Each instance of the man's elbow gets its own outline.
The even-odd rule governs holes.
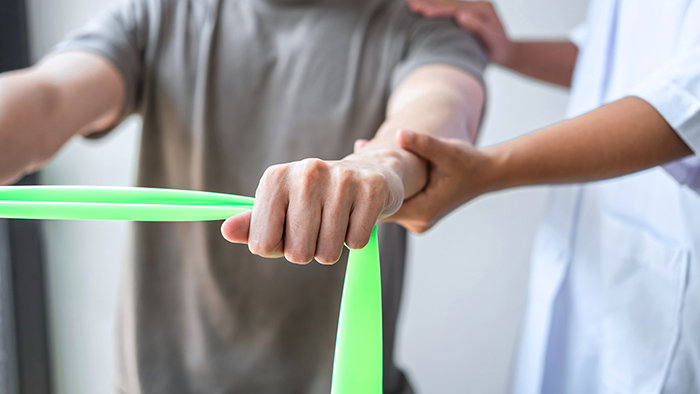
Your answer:
[[[409,74],[394,92],[389,103],[388,114],[397,114],[407,107],[420,103],[421,107],[433,107],[440,116],[449,118],[452,125],[449,137],[472,141],[476,139],[481,121],[485,98],[485,87],[480,79],[464,70],[449,65],[437,64],[422,67]],[[458,123],[459,127],[454,127]]]

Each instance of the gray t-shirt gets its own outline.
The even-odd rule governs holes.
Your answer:
[[[487,59],[474,38],[446,20],[424,20],[410,13],[402,0],[271,1],[267,0],[130,0],[79,30],[56,49],[93,51],[111,61],[121,72],[128,87],[123,116],[138,112],[144,119],[138,181],[139,186],[191,189],[253,195],[262,172],[270,165],[313,157],[337,160],[350,153],[355,139],[372,137],[384,119],[389,93],[408,73],[422,65],[441,63],[457,67],[480,77]],[[251,256],[246,246],[228,244],[220,235],[219,222],[197,223],[141,223],[136,226],[135,254],[126,271],[119,323],[119,389],[126,393],[170,394],[185,393],[329,393],[335,337],[345,266],[345,256],[336,266],[298,265]],[[385,393],[408,393],[412,391],[402,373],[393,365],[394,333],[404,273],[405,232],[394,224],[381,227],[385,367],[384,372]]]

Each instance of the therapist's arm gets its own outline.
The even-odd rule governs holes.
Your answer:
[[[105,129],[116,122],[124,100],[125,88],[121,74],[106,60],[96,55],[78,52],[66,52],[49,56],[32,68],[0,74],[0,184],[11,183],[25,174],[40,169],[72,136]]]
[[[535,79],[567,87],[570,86],[573,72],[579,49],[572,43],[568,41],[512,41],[507,34],[499,16],[492,3],[487,1],[435,0],[407,0],[411,10],[430,18],[441,17],[451,17],[463,28],[471,32],[477,36],[486,49],[490,59],[494,63]]]
[[[405,199],[418,193],[427,183],[427,163],[415,155],[400,148],[395,138],[396,129],[407,128],[431,135],[450,137],[462,141],[475,138],[484,99],[483,88],[476,78],[458,69],[444,65],[432,65],[419,68],[406,77],[392,94],[388,104],[386,120],[373,138],[354,153],[339,161],[325,161],[313,159],[273,166],[267,169],[259,184],[253,211],[230,218],[222,225],[222,235],[231,242],[248,243],[251,252],[266,257],[284,257],[290,262],[304,264],[315,258],[319,263],[332,264],[339,259],[345,242],[350,248],[361,248],[367,243],[377,219],[396,213]]]
[[[441,218],[460,205],[484,193],[527,185],[574,183],[607,179],[654,167],[693,154],[691,150],[654,108],[644,100],[634,97],[627,97],[583,115],[509,142],[481,150],[457,140],[437,139],[408,132],[401,132],[396,136],[401,146],[431,162],[430,184],[419,194],[405,202],[401,210],[389,219],[400,223],[412,231],[419,233],[426,231]]]

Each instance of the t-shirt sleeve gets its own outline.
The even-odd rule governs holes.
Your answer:
[[[572,29],[567,32],[567,38],[575,45],[579,48],[583,47],[588,37],[589,33],[589,25],[587,20],[578,25]]]
[[[51,52],[72,51],[87,51],[98,55],[106,59],[117,68],[123,77],[126,88],[126,95],[120,116],[113,126],[106,130],[96,131],[88,137],[95,138],[106,134],[128,116],[136,112],[140,104],[143,81],[144,59],[149,42],[149,31],[154,23],[154,18],[158,13],[160,5],[158,0],[128,0],[117,4],[106,12],[92,20],[84,26],[70,33],[66,39],[55,46]]]
[[[487,54],[473,35],[461,29],[451,19],[427,19],[411,14],[407,9],[409,25],[408,41],[401,61],[394,70],[392,78],[392,90],[397,87],[406,76],[419,67],[431,64],[446,64],[463,70],[471,74],[483,83],[483,73],[488,61]]]

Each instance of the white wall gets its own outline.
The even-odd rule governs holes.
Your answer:
[[[505,391],[524,300],[528,270],[528,256],[534,232],[544,206],[545,189],[536,188],[506,192],[480,199],[449,217],[437,228],[425,236],[413,238],[399,337],[398,360],[406,367],[420,393],[501,393]],[[50,222],[47,226],[49,272],[48,276],[53,346],[54,376],[59,394],[96,394],[113,392],[114,362],[113,339],[120,271],[129,249],[129,226],[124,223],[102,222]],[[489,93],[488,114],[481,143],[489,146],[562,119],[567,94],[560,89],[538,85],[497,69],[488,72]],[[130,119],[115,132],[99,142],[76,140],[63,150],[44,173],[45,184],[131,185],[133,179],[138,141],[138,119]],[[502,0],[497,2],[511,33],[517,37],[530,36],[560,37],[582,19],[587,0]],[[38,59],[67,32],[104,8],[112,0],[29,0],[33,58]]]

